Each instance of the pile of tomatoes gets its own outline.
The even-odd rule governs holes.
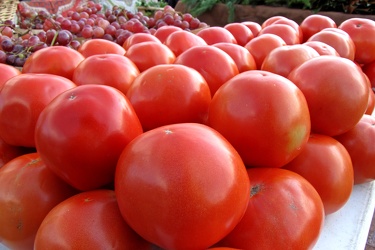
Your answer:
[[[61,46],[52,46],[34,52],[26,61],[22,70],[0,63],[0,243],[11,249],[279,249],[312,249],[321,235],[325,217],[337,211],[347,203],[354,185],[373,181],[375,177],[375,117],[371,116],[375,106],[375,22],[368,19],[352,18],[338,25],[325,15],[313,14],[299,24],[285,17],[275,16],[260,24],[253,22],[232,23],[222,27],[208,27],[192,33],[173,26],[163,26],[153,34],[135,33],[122,45],[102,39],[89,39],[76,50]]]

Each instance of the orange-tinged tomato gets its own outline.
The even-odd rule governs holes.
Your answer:
[[[263,34],[274,34],[280,37],[284,40],[287,45],[299,44],[301,41],[299,37],[298,31],[289,25],[285,24],[281,24],[273,23],[263,28],[262,29],[258,34],[258,36],[262,35]]]
[[[243,46],[253,38],[254,38],[254,36],[251,30],[245,25],[237,22],[238,23],[230,23],[224,26],[224,28],[231,32],[232,34],[235,38],[237,42],[237,44]]]
[[[208,45],[211,45],[216,43],[221,42],[238,43],[237,42],[235,38],[231,32],[223,27],[217,26],[210,26],[199,31],[195,34],[197,35],[204,39]]]
[[[182,31],[183,29],[179,27],[171,25],[167,25],[169,26],[163,26],[157,29],[153,35],[159,39],[162,43],[164,43],[167,37],[171,34],[176,31]]]
[[[179,56],[181,53],[190,48],[196,46],[200,46],[207,45],[206,41],[202,38],[191,32],[185,31],[186,30],[182,30],[180,31],[176,31],[171,34],[165,39],[164,44],[176,55],[174,56]]]
[[[124,55],[125,53],[125,49],[121,46],[115,42],[103,39],[90,39],[86,41],[78,48],[78,52],[79,52],[86,58],[92,55],[101,54],[115,54]]]
[[[6,64],[0,63],[0,73],[1,71],[0,78],[0,90],[6,81],[15,76],[21,74],[21,71],[15,67]]]
[[[123,44],[123,48],[127,51],[132,45],[137,44],[144,42],[154,42],[161,43],[161,41],[156,37],[155,36],[148,33],[135,33],[128,37]]]

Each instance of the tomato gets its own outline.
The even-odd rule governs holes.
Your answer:
[[[120,45],[112,41],[111,41],[104,39],[90,39],[85,41],[84,41],[80,47],[78,48],[78,52],[79,52],[86,58],[93,55],[102,54],[113,54],[124,55],[125,53],[125,49]]]
[[[168,36],[176,31],[182,31],[183,29],[179,27],[171,25],[167,25],[169,26],[163,26],[159,28],[155,31],[154,36],[158,38],[161,42],[163,44]]]
[[[59,178],[51,171],[46,166],[45,162],[40,158],[38,153],[31,153],[17,157],[10,161],[0,168],[0,243],[11,249],[33,249],[33,246],[36,233],[42,221],[49,211],[56,205],[67,198],[78,192]]]
[[[291,19],[287,18],[281,18],[279,19],[274,21],[272,24],[285,24],[291,26],[297,33],[299,40],[300,44],[304,39],[303,38],[303,33],[301,28],[297,22]]]
[[[241,73],[226,82],[214,95],[209,108],[208,124],[226,137],[239,153],[244,161],[247,167],[281,167],[290,161],[298,155],[301,149],[307,142],[310,132],[310,118],[307,103],[303,94],[293,83],[284,77],[270,72],[255,70]]]
[[[50,211],[42,222],[37,232],[35,239],[34,249],[62,249],[68,246],[72,249],[147,249],[151,250],[151,244],[143,239],[130,228],[123,219],[119,210],[114,190],[100,189],[83,192],[75,195],[61,202]]]
[[[374,93],[375,93],[375,60],[374,62],[367,64],[365,64],[362,68],[363,72],[365,73],[368,78],[370,82],[371,87]]]
[[[218,88],[227,81],[239,73],[237,66],[235,62],[227,53],[220,49],[213,46],[195,46],[185,51],[177,57],[174,63],[177,64],[181,64],[192,68],[198,71],[205,79],[210,88],[211,96],[213,96]]]
[[[297,44],[301,43],[299,36],[300,36],[297,30],[296,30],[292,27],[290,25],[284,24],[278,24],[274,23],[272,24],[267,26],[263,28],[262,29],[258,34],[258,36],[262,35],[263,34],[274,34],[282,38],[288,46],[289,45]]]
[[[115,191],[121,213],[127,223],[139,234],[147,240],[164,249],[206,249],[229,233],[241,219],[246,209],[249,197],[250,183],[243,161],[231,144],[221,135],[216,131],[205,125],[194,123],[181,123],[159,127],[146,132],[136,138],[126,146],[119,159],[116,170],[115,179]]]
[[[375,117],[370,115],[365,114],[355,126],[347,132],[342,134],[335,137],[347,150],[350,154],[353,165],[354,173],[354,184],[360,184],[369,182],[375,179],[375,168],[374,164],[375,160],[375,147],[374,143],[375,139]]]
[[[28,152],[28,150],[22,147],[10,145],[0,138],[0,168],[5,164],[11,160]]]
[[[251,183],[251,189],[249,202],[245,215],[233,230],[217,245],[237,248],[242,249],[312,249],[316,243],[322,231],[324,223],[324,207],[319,195],[312,185],[303,177],[291,171],[277,168],[251,168],[247,170]]]
[[[274,16],[273,16],[266,19],[261,25],[262,28],[264,28],[274,23],[275,21],[283,19],[288,19],[284,16],[278,15]]]
[[[308,103],[311,119],[312,132],[332,136],[338,135],[347,131],[353,127],[360,119],[365,112],[368,104],[369,90],[367,79],[361,69],[352,61],[345,58],[334,56],[320,56],[309,60],[293,70],[288,77],[303,93]]]
[[[301,44],[291,45],[281,46],[274,49],[266,56],[262,64],[261,69],[267,71],[278,74],[282,76],[287,77],[290,72],[296,67],[300,65],[304,62],[312,58],[320,56],[318,52],[312,48],[308,46]]]
[[[10,65],[4,64],[5,63],[0,63],[0,73],[1,71],[0,78],[0,91],[3,85],[4,85],[6,81],[13,77],[18,75],[21,74],[21,71],[18,69]]]
[[[36,148],[43,160],[51,170],[72,186],[81,191],[86,191],[110,184],[113,180],[117,160],[124,147],[134,138],[142,133],[142,127],[129,101],[123,93],[112,87],[104,85],[87,84],[89,85],[81,85],[66,91],[59,95],[47,105],[40,115],[36,125],[35,134]]]
[[[97,54],[89,57],[82,61],[76,68],[73,75],[73,82],[78,85],[93,84],[98,84],[111,86],[119,90],[126,95],[127,90],[134,80],[140,73],[140,72],[136,65],[128,58],[122,55],[114,54]]]
[[[172,51],[165,45],[159,42],[147,41],[149,42],[144,42],[132,45],[126,52],[125,56],[132,60],[138,68],[140,72],[142,72],[147,69],[153,66],[161,64],[171,64],[175,62],[176,57]]]
[[[79,63],[85,58],[81,53],[68,47],[62,46],[51,46],[39,50],[31,54],[26,60],[24,65],[22,69],[22,73],[44,73],[53,74],[65,77],[71,80],[73,75],[74,70]]]
[[[319,41],[306,41],[308,42],[304,42],[303,44],[311,47],[316,50],[319,54],[320,55],[327,55],[340,56],[336,50],[336,49],[329,45],[323,42]]]
[[[176,56],[178,56],[183,52],[192,47],[196,46],[200,46],[207,45],[206,41],[202,38],[193,33],[183,30],[179,31],[174,32],[167,37],[164,43],[175,55]]]
[[[373,37],[375,36],[375,21],[370,19],[364,18],[349,18],[341,23],[338,28],[344,31],[349,34],[355,45],[355,56],[354,60],[360,64],[366,64],[375,61],[375,45]]]
[[[369,97],[368,104],[365,114],[371,115],[374,112],[375,108],[375,94],[370,87],[369,93]]]
[[[243,46],[251,40],[254,36],[252,32],[246,25],[241,23],[236,22],[234,23],[230,23],[225,25],[224,28],[228,30],[234,36],[237,43],[239,45]]]
[[[14,146],[35,147],[34,132],[37,120],[42,110],[58,95],[63,92],[77,86],[70,80],[60,76],[49,74],[25,73],[16,76],[7,81],[0,92],[0,137],[7,143]]]
[[[280,37],[274,34],[264,34],[256,37],[249,41],[244,47],[250,52],[254,59],[256,63],[257,67],[257,69],[260,69],[265,57],[274,49],[281,46],[285,46],[286,44],[284,40]]]
[[[196,70],[183,65],[173,64],[157,65],[141,73],[141,75],[134,80],[127,93],[127,96],[135,111],[142,125],[144,131],[149,130],[164,125],[176,123],[190,122],[205,123],[207,118],[209,104],[211,100],[211,95],[209,87],[206,81],[200,73]]]
[[[300,26],[301,29],[303,34],[303,42],[305,42],[313,35],[326,28],[337,28],[337,25],[335,21],[331,18],[327,16],[319,14],[311,14],[303,19],[299,26]]]
[[[222,42],[224,43],[217,43],[213,45],[212,46],[216,47],[222,50],[228,54],[235,62],[240,73],[245,71],[258,69],[254,58],[248,50],[242,46],[241,46],[237,44],[230,43],[226,43]]]
[[[255,37],[257,36],[259,32],[262,28],[260,24],[254,21],[242,21],[241,23],[248,27],[252,32],[253,36]]]
[[[210,45],[221,42],[226,42],[233,43],[237,44],[236,38],[234,36],[231,32],[223,27],[217,26],[211,26],[201,30],[196,33],[199,37],[203,38],[208,45]]]
[[[353,61],[355,56],[355,45],[353,41],[349,35],[344,31],[338,28],[326,28],[322,30],[311,36],[307,41],[318,41],[323,42],[333,47],[338,53],[341,57],[349,59]]]
[[[143,42],[152,42],[161,43],[159,39],[153,35],[146,33],[135,33],[126,39],[123,45],[124,50],[128,50],[132,45],[137,44]]]
[[[312,134],[309,139],[306,145],[298,156],[289,163],[284,166],[283,168],[290,170],[299,174],[311,183],[321,197],[324,207],[325,214],[327,215],[335,212],[342,208],[348,201],[353,190],[354,178],[352,161],[348,152],[342,144],[332,137],[318,134]]]

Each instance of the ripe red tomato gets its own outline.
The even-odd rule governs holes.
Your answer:
[[[340,56],[336,50],[336,49],[329,45],[323,42],[319,41],[306,41],[308,42],[304,42],[303,44],[311,47],[316,50],[319,54],[320,55],[327,55]]]
[[[369,97],[368,104],[365,114],[371,115],[374,112],[375,108],[375,94],[372,90],[370,86],[369,93]]]
[[[237,66],[235,62],[227,53],[220,49],[213,46],[195,46],[185,51],[176,58],[175,64],[181,64],[192,68],[198,71],[205,79],[210,88],[211,96],[213,96],[218,88],[227,81],[239,73]]]
[[[312,185],[304,178],[297,174],[288,170],[276,168],[251,168],[247,170],[251,183],[251,191],[248,206],[244,216],[234,229],[221,241],[216,245],[244,249],[312,249],[316,243],[322,231],[324,222],[324,207],[319,195]]]
[[[257,36],[259,32],[262,28],[260,24],[254,21],[242,21],[244,22],[240,22],[249,28],[252,32],[253,33],[253,37],[256,37]]]
[[[146,33],[135,33],[126,39],[123,45],[123,48],[127,51],[132,45],[144,42],[152,42],[161,43],[159,39],[153,35]]]
[[[77,86],[70,80],[60,76],[49,74],[25,73],[16,76],[7,81],[0,92],[0,137],[7,143],[14,146],[21,146],[34,148],[35,144],[34,133],[37,120],[42,110],[58,95],[63,92]]]
[[[168,26],[163,26],[157,29],[153,35],[158,38],[161,42],[162,43],[164,43],[167,37],[171,34],[176,31],[182,31],[183,29],[179,27],[171,25],[166,25]]]
[[[293,70],[288,77],[304,94],[308,103],[311,119],[312,132],[332,136],[338,135],[347,131],[353,127],[361,118],[365,112],[368,104],[369,92],[368,82],[362,70],[352,61],[343,57],[331,56],[320,56],[309,60]]]
[[[124,94],[113,87],[102,85],[87,84],[75,87],[62,93],[49,103],[41,113],[36,125],[35,134],[36,148],[43,160],[51,170],[78,190],[85,191],[101,187],[112,182],[114,177],[115,167],[119,156],[124,147],[133,139],[142,133],[142,127],[129,101]]]
[[[200,46],[207,45],[207,44],[204,39],[191,32],[186,31],[184,30],[180,30],[182,31],[178,31],[174,32],[168,36],[164,42],[164,44],[176,55],[174,56],[178,56],[183,52],[192,47],[196,46]]]
[[[148,42],[143,42],[132,45],[126,52],[125,55],[127,57],[137,66],[140,72],[142,72],[147,69],[153,66],[161,64],[173,64],[176,58],[174,54],[166,45],[159,42],[147,41]]]
[[[345,133],[334,137],[346,148],[350,155],[352,160],[354,172],[354,183],[359,184],[371,181],[375,179],[375,168],[374,164],[375,160],[375,117],[370,115],[365,114],[355,126],[351,129]]]
[[[297,22],[291,19],[287,18],[281,18],[279,19],[274,21],[272,24],[285,24],[291,26],[297,32],[299,39],[299,40],[301,44],[304,39],[303,38],[303,33],[301,28]]]
[[[241,219],[246,209],[250,193],[250,184],[243,161],[231,144],[221,135],[216,131],[205,125],[194,123],[181,123],[159,127],[146,132],[136,138],[126,146],[119,159],[116,170],[115,179],[115,191],[121,213],[128,224],[144,238],[162,248],[169,249],[206,249],[229,233]]]
[[[362,68],[363,72],[365,73],[368,78],[370,82],[371,87],[374,93],[375,93],[375,60],[374,62],[367,64],[365,64]]]
[[[74,70],[77,66],[85,57],[79,52],[68,47],[62,46],[51,46],[39,50],[33,53],[27,58],[25,63],[22,69],[22,73],[44,73],[53,74],[65,77],[71,80],[73,75]]]
[[[234,36],[236,41],[238,45],[243,46],[247,43],[252,39],[254,38],[254,36],[251,30],[246,25],[241,23],[236,22],[234,23],[230,23],[225,25],[224,28],[228,30]]]
[[[254,70],[257,69],[257,66],[254,58],[248,50],[242,46],[238,45],[239,44],[227,43],[217,43],[213,45],[211,45],[218,48],[222,50],[228,54],[235,62],[239,71],[239,73],[250,70]]]
[[[144,131],[152,129],[161,126],[175,123],[190,122],[205,123],[207,119],[208,109],[211,99],[211,95],[209,87],[206,81],[200,73],[194,69],[183,65],[175,64],[166,64],[164,65],[157,65],[141,73],[134,81],[127,92],[127,96],[141,122]]]
[[[257,67],[257,69],[260,69],[265,57],[274,49],[281,46],[285,46],[286,44],[284,40],[280,37],[274,34],[264,34],[256,37],[251,40],[244,46],[250,53],[253,57],[256,63]]]
[[[319,14],[312,14],[303,19],[299,26],[300,26],[301,29],[303,34],[303,42],[307,41],[311,36],[326,28],[337,28],[337,25],[335,21],[331,18],[327,16]]]
[[[226,42],[238,44],[237,43],[236,39],[231,32],[223,27],[217,26],[212,26],[202,29],[195,34],[204,39],[207,44],[210,45],[220,42]]]
[[[344,31],[349,34],[355,45],[355,56],[354,60],[360,64],[366,64],[375,61],[375,45],[374,41],[375,31],[375,21],[370,19],[364,18],[349,18],[341,23],[338,28]]]
[[[342,144],[332,137],[318,134],[312,134],[309,139],[306,145],[298,156],[282,168],[290,170],[299,174],[311,183],[320,195],[324,206],[324,210],[326,215],[336,212],[344,206],[349,199],[353,189],[354,180],[353,167],[350,155]]]
[[[308,46],[301,44],[291,45],[281,46],[274,49],[266,56],[262,64],[261,69],[267,71],[278,74],[282,76],[287,77],[291,71],[295,68],[308,60],[312,59],[312,58],[320,56],[318,52],[312,48]]]
[[[43,219],[52,208],[62,201],[76,193],[77,191],[63,181],[47,168],[45,162],[41,160],[38,153],[31,153],[17,157],[10,161],[0,168],[0,242],[7,247],[11,249],[33,249],[34,241],[36,233]]]
[[[263,28],[262,29],[258,34],[258,36],[262,35],[263,34],[274,34],[280,37],[284,40],[287,45],[300,44],[301,42],[298,31],[289,25],[285,24],[279,24],[273,23]]]
[[[4,64],[5,63],[0,63],[0,73],[1,71],[0,78],[0,91],[3,85],[4,85],[6,81],[15,76],[21,74],[21,71],[18,69],[10,65]]]
[[[79,52],[86,58],[93,55],[102,54],[115,54],[124,55],[125,53],[125,49],[120,45],[112,41],[111,41],[104,39],[90,39],[85,41],[84,41],[82,45],[78,48],[78,52]]]
[[[73,75],[73,82],[78,85],[93,84],[98,84],[111,86],[119,90],[126,95],[127,90],[134,80],[140,73],[136,65],[128,58],[122,55],[114,54],[99,54],[97,55],[93,55],[87,58],[80,63],[76,68]]]
[[[0,138],[0,168],[5,164],[11,160],[28,152],[28,150],[22,147],[9,145]]]
[[[247,167],[281,167],[290,161],[298,155],[301,149],[307,142],[310,132],[310,118],[307,104],[303,93],[290,81],[284,77],[270,72],[255,70],[242,72],[228,81],[219,89],[213,97],[209,109],[208,124],[226,137],[239,153],[244,161]]]
[[[142,250],[151,249],[151,244],[142,238],[129,227],[123,219],[119,210],[114,190],[98,189],[96,190],[83,192],[75,195],[61,202],[50,211],[42,222],[37,232],[35,239],[34,249],[62,249],[68,246],[72,249],[133,249]]]
[[[279,15],[275,15],[277,16],[273,16],[266,19],[261,25],[262,28],[264,28],[270,25],[276,21],[282,19],[287,19],[287,17]]]

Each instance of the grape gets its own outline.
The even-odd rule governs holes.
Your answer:
[[[15,59],[13,65],[17,67],[22,67],[24,65],[27,58],[24,56],[20,57],[19,56],[15,57]]]
[[[79,46],[80,48],[81,43],[77,40],[72,40],[70,44],[69,45],[70,47],[76,50],[78,50]]]
[[[98,26],[94,28],[93,31],[93,38],[102,38],[104,36],[105,32],[103,28]]]
[[[85,26],[81,31],[81,33],[82,37],[87,39],[88,38],[92,38],[93,34],[93,30],[92,26]]]
[[[16,59],[16,55],[12,54],[7,54],[6,60],[6,64],[13,65],[14,65]]]
[[[19,53],[23,51],[25,47],[23,45],[19,44],[15,44],[13,47],[12,53],[18,54]]]
[[[70,31],[66,30],[59,30],[57,36],[56,41],[59,45],[66,46],[72,41],[73,37],[73,36]]]
[[[1,45],[2,50],[6,52],[10,52],[12,51],[14,47],[14,43],[9,39],[6,39],[2,41],[0,45]]]
[[[7,55],[4,51],[0,50],[0,63],[6,63],[6,61]]]
[[[10,38],[13,36],[13,29],[9,26],[2,26],[4,27],[0,27],[1,34]]]
[[[57,31],[53,29],[49,29],[51,30],[46,31],[46,39],[45,43],[49,44],[50,45],[54,39],[57,33]]]

